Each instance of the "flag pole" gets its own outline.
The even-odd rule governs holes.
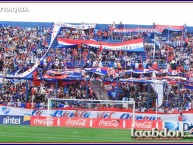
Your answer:
[[[168,43],[169,41],[169,28],[168,30]]]
[[[153,56],[153,60],[154,62],[155,52],[155,32],[154,35],[154,47]]]
[[[157,116],[158,114],[157,115],[157,110],[158,98],[156,98],[156,129],[160,128],[157,126],[159,126],[158,121],[157,117],[158,118]]]
[[[157,119],[157,115],[158,109],[157,111],[158,103],[158,96],[156,96],[156,121]],[[154,85],[154,91],[155,89],[155,82],[153,83]]]
[[[157,106],[158,102],[158,97],[157,95],[156,100],[156,122],[158,117],[157,116],[158,115],[157,112],[158,112],[157,108],[158,104]]]
[[[154,47],[153,56],[153,60],[154,62],[155,52],[155,31],[154,34]],[[153,23],[153,30],[155,27],[155,23]]]
[[[158,123],[158,119],[157,121],[158,116],[157,112],[158,114],[158,108],[157,110],[158,106],[158,96],[156,96],[156,129],[160,128],[157,126],[159,126]],[[154,91],[155,89],[155,81],[154,83]]]

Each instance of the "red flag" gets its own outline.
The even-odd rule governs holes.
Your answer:
[[[119,54],[119,56],[122,56],[122,51],[120,51]]]
[[[78,46],[78,48],[81,48],[83,43],[79,43]]]
[[[102,45],[100,45],[99,50],[100,51],[104,50],[103,49]]]

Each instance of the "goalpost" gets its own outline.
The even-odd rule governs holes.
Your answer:
[[[47,126],[50,126],[49,123],[48,119],[51,119],[55,110],[61,110],[64,108],[68,107],[72,108],[69,110],[74,113],[75,111],[80,110],[84,110],[88,112],[91,112],[91,115],[87,118],[97,118],[95,111],[96,113],[96,111],[100,112],[100,108],[102,112],[103,111],[104,108],[105,110],[105,112],[115,112],[118,114],[118,115],[111,115],[111,118],[114,119],[122,119],[120,118],[119,114],[122,114],[119,112],[124,112],[128,110],[130,110],[129,114],[132,116],[132,128],[134,128],[135,114],[135,101],[126,101],[108,100],[98,100],[80,99],[70,99],[52,98],[48,98],[47,117]],[[84,116],[80,116],[83,118],[84,118]],[[116,112],[116,109],[119,110]],[[76,117],[74,116],[69,116],[72,117]],[[103,109],[101,109],[102,107]],[[113,107],[113,111],[112,109]]]

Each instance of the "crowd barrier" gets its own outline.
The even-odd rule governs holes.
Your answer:
[[[131,129],[132,127],[132,120],[124,119],[118,119],[100,118],[83,118],[75,117],[71,118],[65,117],[50,117],[48,118],[44,116],[31,116],[30,125],[35,126],[49,126],[68,127],[72,127],[91,128],[102,128],[127,129]],[[160,130],[162,129],[162,122],[161,120],[157,121],[153,120],[136,120],[134,124],[136,129],[141,130],[151,130],[152,128],[156,128]]]

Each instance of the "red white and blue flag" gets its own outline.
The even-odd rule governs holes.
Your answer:
[[[76,46],[81,43],[86,45],[92,47],[99,49],[102,45],[102,50],[106,50],[119,51],[139,51],[141,52],[146,50],[144,50],[143,39],[139,39],[131,40],[119,43],[115,43],[99,42],[91,40],[71,40],[62,38],[58,38],[58,48],[70,48]]]
[[[184,86],[186,89],[193,90],[193,85],[191,84],[186,83],[185,85],[184,83]]]

